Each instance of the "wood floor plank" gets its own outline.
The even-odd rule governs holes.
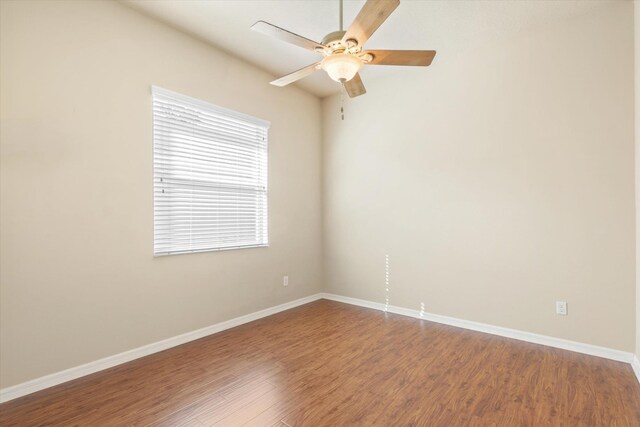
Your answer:
[[[246,425],[249,421],[275,405],[281,400],[281,393],[275,388],[239,408],[224,418],[210,425],[218,427],[233,427]]]
[[[425,425],[432,426],[534,426],[549,425],[640,426],[640,386],[628,364],[338,303],[320,300],[95,374],[0,405],[0,426],[78,425],[83,426],[276,426],[280,427]]]
[[[196,418],[205,425],[210,426],[220,422],[224,419],[230,416],[236,412],[242,410],[248,406],[254,405],[256,401],[277,389],[274,385],[266,381],[264,381],[255,387],[249,388],[243,393],[234,396],[234,398],[227,400],[227,404],[221,407],[218,407],[208,411],[203,411],[197,414]]]

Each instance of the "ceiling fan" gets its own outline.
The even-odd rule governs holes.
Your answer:
[[[351,98],[367,93],[358,72],[362,65],[392,65],[415,66],[429,66],[437,51],[427,50],[363,50],[363,46],[371,36],[399,5],[400,0],[367,0],[350,27],[345,32],[343,28],[343,0],[340,0],[340,30],[329,33],[323,39],[321,44],[263,21],[256,22],[251,29],[323,55],[322,60],[293,72],[271,82],[275,86],[285,86],[309,75],[319,69],[325,70],[332,79],[342,84]]]

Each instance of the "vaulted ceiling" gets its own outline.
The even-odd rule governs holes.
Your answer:
[[[250,26],[260,19],[319,42],[328,33],[339,29],[339,0],[122,0],[123,3],[195,36],[266,70],[278,77],[317,61],[321,57],[312,52],[287,44],[250,30]],[[450,1],[402,0],[400,5],[367,43],[367,48],[390,49],[430,49],[438,52],[432,66],[437,66],[439,61],[448,60],[468,49],[488,49],[499,48],[501,38],[515,37],[559,19],[567,19],[609,6],[614,2],[509,0],[501,1]],[[339,92],[339,86],[322,71],[295,83],[300,87],[320,97]],[[429,71],[420,67],[369,66],[360,72],[365,83],[392,73],[420,73]],[[344,6],[344,23],[346,27],[351,23],[364,3],[364,0],[346,0]]]

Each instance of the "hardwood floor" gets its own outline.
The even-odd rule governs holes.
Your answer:
[[[485,334],[325,300],[321,300],[0,405],[0,426],[60,425],[246,426],[393,426],[400,425],[431,426],[640,426],[640,387],[629,365],[604,359]]]

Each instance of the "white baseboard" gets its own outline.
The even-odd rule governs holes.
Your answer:
[[[466,320],[424,312],[421,317],[420,311],[406,308],[388,305],[386,311],[393,313],[453,326],[538,344],[605,358],[627,363],[632,363],[635,357],[633,353],[552,337]],[[322,293],[322,298],[354,305],[385,311],[385,304],[327,293]],[[636,374],[640,373],[640,362],[638,362]]]
[[[638,357],[638,355],[634,355],[631,365],[638,381],[640,382],[640,361]]]
[[[82,365],[9,387],[0,390],[0,403],[4,402],[54,386],[140,358],[158,352],[265,317],[323,298],[353,305],[385,311],[385,304],[327,293],[319,293],[203,328]],[[617,350],[501,327],[424,312],[421,316],[419,311],[406,308],[388,305],[386,311],[393,313],[491,334],[601,357],[623,362],[630,363],[640,382],[640,361],[634,354]]]
[[[158,352],[228,329],[302,305],[322,298],[321,294],[316,294],[262,310],[180,335],[101,359],[85,364],[38,378],[0,390],[0,403],[4,402],[82,377],[100,371]]]

